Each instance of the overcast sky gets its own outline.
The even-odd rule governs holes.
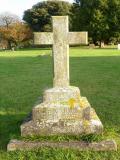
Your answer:
[[[10,12],[17,15],[22,18],[23,14],[23,13],[25,10],[30,8],[35,4],[43,0],[0,0],[0,13],[5,12]],[[67,0],[65,1],[73,2],[73,0]]]

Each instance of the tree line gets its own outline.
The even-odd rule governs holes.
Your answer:
[[[120,42],[120,0],[75,0],[73,4],[67,2],[61,1],[58,2],[54,1],[46,1],[40,2],[36,4],[30,9],[26,10],[23,17],[24,22],[19,22],[17,16],[16,18],[14,17],[15,21],[12,21],[12,23],[6,23],[6,21],[1,15],[0,18],[0,38],[2,39],[6,39],[8,42],[8,46],[11,47],[11,44],[18,46],[22,43],[23,44],[27,42],[28,41],[32,40],[33,35],[32,37],[34,31],[41,32],[45,31],[47,32],[52,31],[52,23],[51,16],[60,16],[69,15],[69,23],[70,31],[88,31],[89,35],[89,43],[94,43],[95,45],[99,45],[102,47],[105,42],[105,44],[109,44],[113,43],[116,44]]]
[[[75,4],[74,3],[73,11],[74,9],[73,13],[75,13],[73,20],[73,22],[76,24],[72,26],[75,30],[79,30],[79,29],[83,30],[87,30],[89,32],[89,36],[91,39],[92,43],[96,44],[99,43],[100,43],[101,46],[103,42],[104,43],[108,44],[111,43],[119,43],[120,41],[120,0],[77,0]],[[76,22],[78,23],[75,23]]]

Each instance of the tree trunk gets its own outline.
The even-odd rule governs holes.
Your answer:
[[[8,44],[7,49],[11,50],[12,49],[11,42],[12,41],[8,40]]]
[[[104,41],[100,41],[100,48],[104,48],[105,46]]]

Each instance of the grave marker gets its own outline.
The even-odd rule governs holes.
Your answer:
[[[86,98],[81,96],[79,88],[77,87],[70,86],[69,81],[69,44],[88,44],[88,36],[87,32],[69,32],[68,26],[68,16],[52,16],[53,22],[53,32],[43,33],[35,33],[35,37],[34,40],[35,44],[53,44],[53,53],[54,73],[53,88],[46,90],[43,97],[43,102],[39,101],[33,108],[31,116],[21,126],[21,135],[24,136],[57,135],[65,134],[69,135],[92,134],[101,134],[103,131],[103,126],[97,115],[94,110],[91,106]],[[8,150],[11,151],[18,149],[22,150],[23,149],[33,149],[47,146],[54,147],[73,148],[77,148],[80,150],[95,150],[99,151],[108,150],[116,150],[117,148],[116,143],[112,140],[95,143],[90,143],[92,144],[81,142],[59,142],[61,143],[56,142],[52,143],[53,142],[29,142],[13,140],[8,145]]]

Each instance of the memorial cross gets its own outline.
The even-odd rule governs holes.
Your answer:
[[[53,25],[53,32],[35,32],[34,35],[34,43],[38,45],[53,45],[53,52],[54,70],[54,81],[53,83],[54,87],[65,87],[69,86],[69,45],[78,44],[87,44],[88,42],[88,33],[86,32],[69,32],[69,29],[68,16],[54,16],[52,17]]]

